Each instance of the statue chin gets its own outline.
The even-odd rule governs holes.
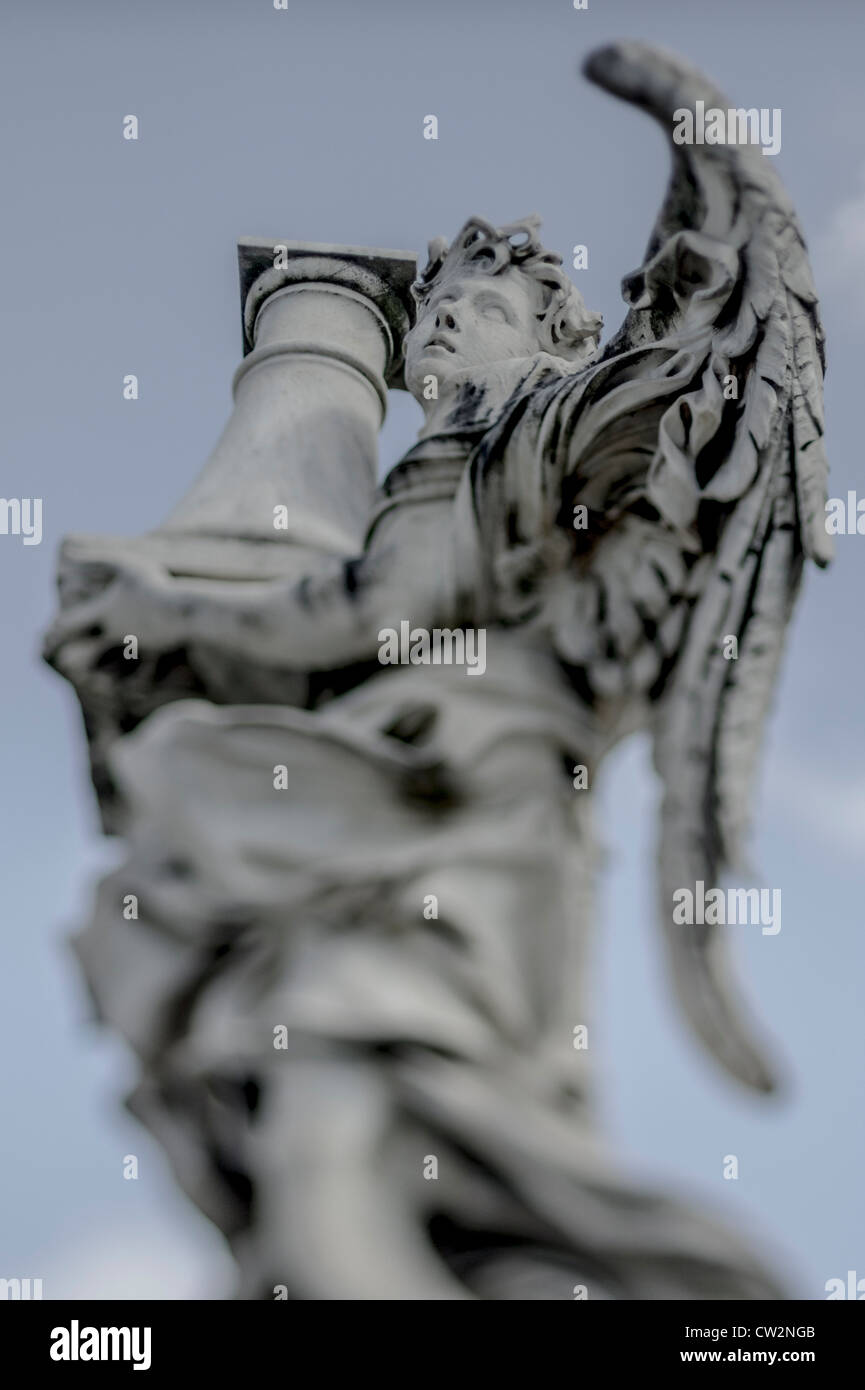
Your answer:
[[[441,398],[445,391],[472,370],[472,364],[465,361],[460,355],[448,353],[445,349],[432,348],[416,361],[406,363],[406,383],[411,393],[425,408]],[[431,396],[432,382],[434,381],[436,394]]]
[[[439,419],[457,409],[464,418],[467,412],[481,419],[488,419],[505,405],[511,395],[543,354],[537,353],[485,362],[471,361],[460,355],[450,355],[442,351],[424,357],[407,370],[406,379],[410,392],[423,408],[428,418],[434,416]]]

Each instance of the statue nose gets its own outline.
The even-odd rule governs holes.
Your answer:
[[[451,330],[455,330],[457,326],[455,318],[451,310],[441,309],[436,313],[435,326],[440,329],[445,328]]]

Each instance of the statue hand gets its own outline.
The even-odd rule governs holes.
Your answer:
[[[90,668],[100,653],[136,638],[140,647],[171,644],[181,611],[169,574],[157,565],[130,557],[121,563],[100,562],[79,573],[79,578],[103,583],[99,591],[65,605],[45,636],[42,651],[43,658],[62,674],[70,676]]]

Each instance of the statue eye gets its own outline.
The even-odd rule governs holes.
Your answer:
[[[495,321],[505,323],[509,320],[504,308],[500,305],[494,302],[488,301],[482,305],[481,310],[484,316]]]

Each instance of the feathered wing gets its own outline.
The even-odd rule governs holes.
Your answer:
[[[702,76],[673,55],[638,43],[620,43],[591,54],[584,70],[591,81],[653,114],[670,137],[674,160],[671,181],[641,269],[624,282],[630,310],[620,331],[608,345],[583,407],[616,363],[645,360],[645,376],[658,375],[652,345],[681,350],[693,379],[650,421],[652,454],[644,493],[669,527],[694,534],[699,555],[692,573],[691,608],[669,677],[656,701],[655,763],[664,785],[660,856],[661,908],[678,996],[695,1031],[729,1072],[756,1089],[771,1090],[773,1079],[741,1008],[727,971],[724,927],[673,925],[673,891],[703,881],[708,892],[726,869],[737,867],[748,814],[755,763],[805,556],[824,566],[832,555],[825,525],[826,472],[822,422],[823,337],[806,250],[794,213],[768,156],[756,145],[680,145],[673,143],[674,112],[704,104],[727,112],[729,102]]]

